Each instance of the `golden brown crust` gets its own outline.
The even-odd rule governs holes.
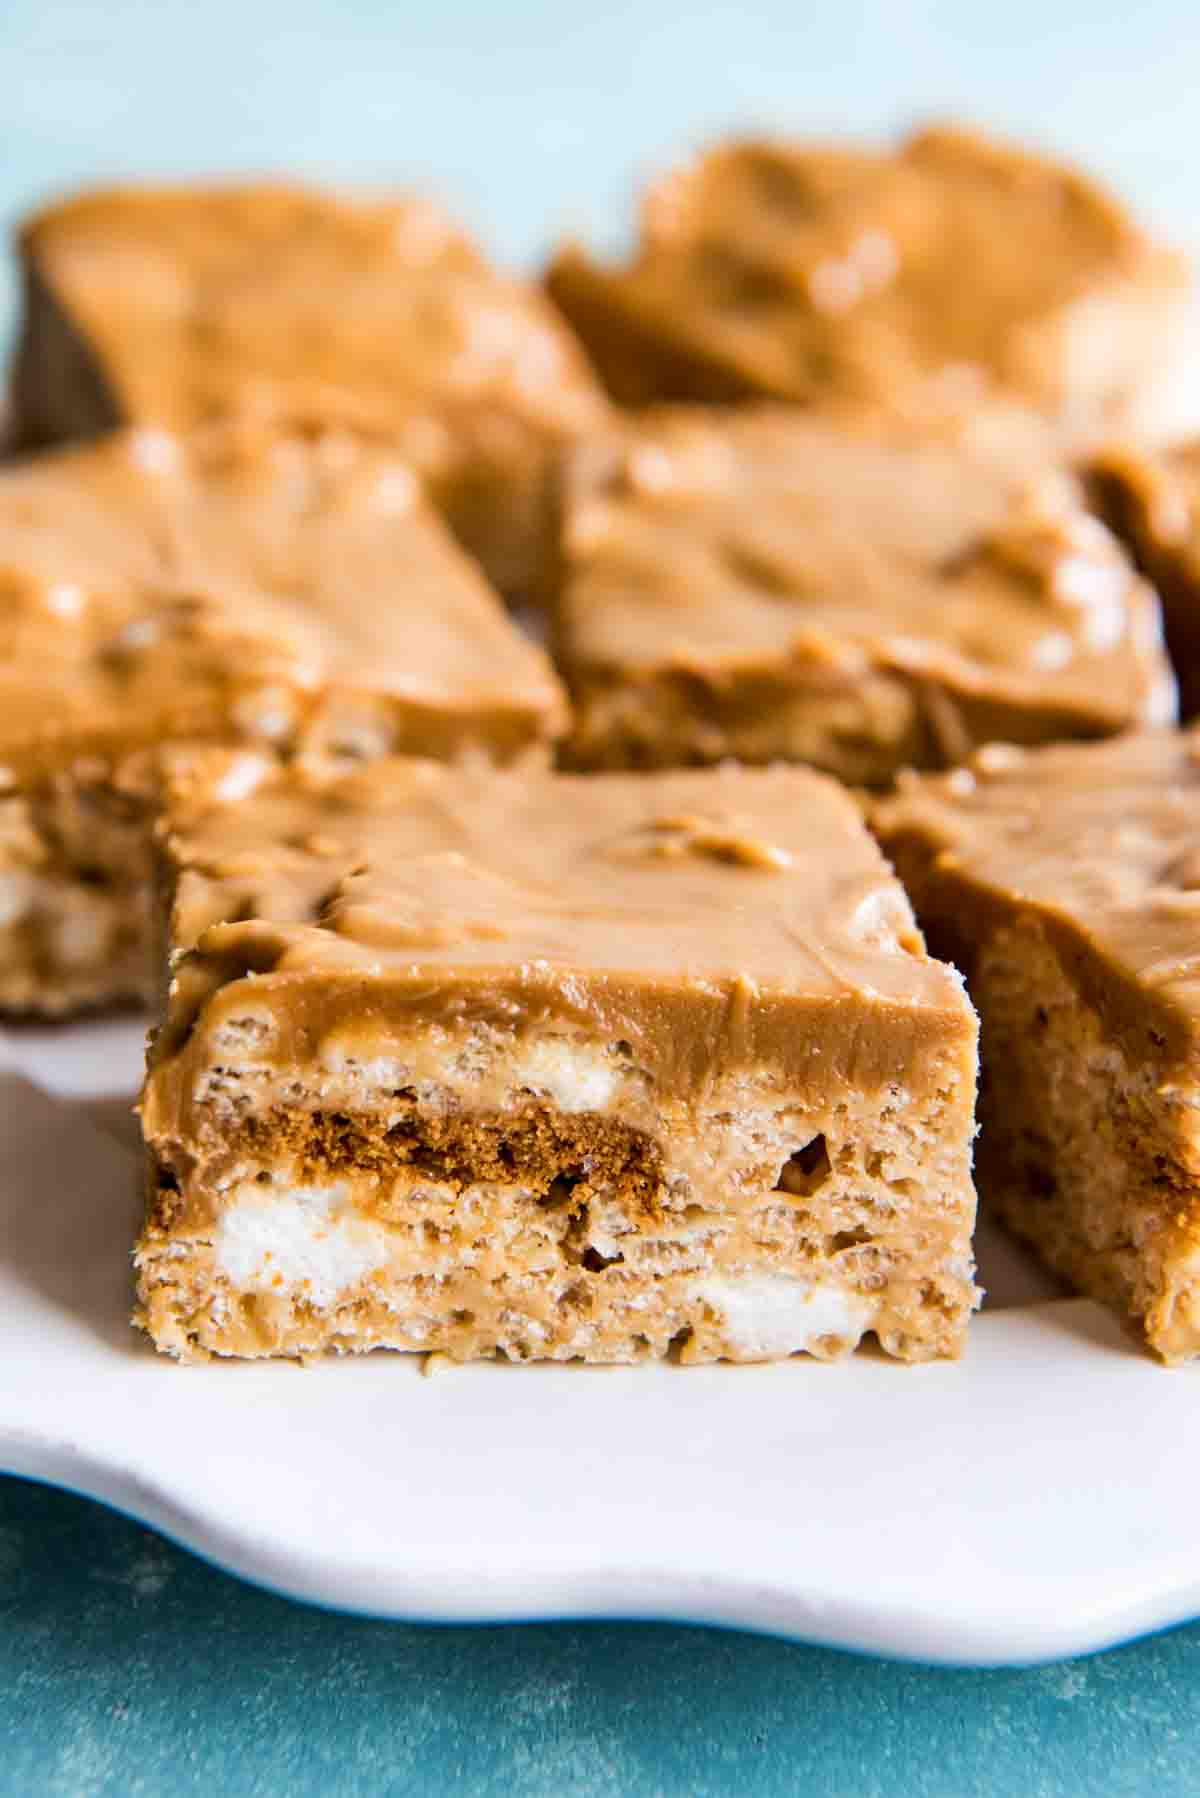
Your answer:
[[[663,409],[577,455],[566,484],[557,646],[578,710],[568,753],[577,766],[663,766],[722,760],[811,760],[848,781],[883,785],[901,766],[940,767],[959,761],[977,744],[999,737],[1028,742],[1100,735],[1173,716],[1170,674],[1158,641],[1158,604],[1107,530],[1087,512],[1078,485],[1053,469],[1047,436],[1018,411],[936,427],[850,408],[816,414],[749,406],[740,410]]]
[[[233,412],[289,423],[308,416],[382,435],[419,469],[452,525],[506,589],[536,586],[547,553],[549,471],[560,446],[599,421],[605,407],[585,361],[562,321],[536,290],[491,270],[458,228],[429,203],[412,197],[358,198],[280,183],[222,187],[124,188],[87,193],[48,208],[26,222],[21,234],[29,303],[16,383],[18,432],[27,444],[51,442],[111,423],[148,424],[180,431]]]
[[[639,248],[627,266],[606,269],[570,245],[549,269],[548,288],[587,346],[611,390],[622,402],[742,400],[758,396],[808,403],[840,398],[889,403],[940,402],[948,385],[979,397],[989,389],[1011,390],[1083,434],[1133,420],[1166,354],[1162,332],[1176,316],[1189,279],[1183,261],[1151,244],[1110,196],[1070,168],[962,130],[922,130],[891,152],[752,140],[728,142],[661,178],[643,200]]]

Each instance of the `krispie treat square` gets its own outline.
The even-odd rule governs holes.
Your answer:
[[[821,776],[790,770],[581,777],[380,761],[343,773],[212,752],[175,761],[164,844],[168,958],[165,1003],[141,1106],[147,1153],[147,1219],[137,1254],[140,1320],[162,1350],[185,1359],[396,1348],[478,1356],[628,1362],[678,1351],[683,1360],[839,1356],[872,1331],[888,1353],[910,1361],[959,1353],[975,1298],[971,1244],[976,1023],[957,974],[928,957],[905,898],[844,792]]]
[[[639,242],[624,262],[601,264],[576,244],[563,247],[548,273],[549,290],[578,332],[611,391],[621,402],[782,400],[810,406],[846,400],[925,412],[987,404],[1004,394],[1034,409],[1074,442],[1121,429],[1165,440],[1200,422],[1200,347],[1187,260],[1152,240],[1113,195],[1068,165],[963,129],[920,129],[894,148],[761,139],[726,141],[667,172],[650,186],[641,206]]]
[[[874,812],[875,828],[904,880],[933,947],[962,968],[981,1019],[980,1190],[983,1201],[1072,1285],[1124,1313],[1159,1356],[1174,1362],[1200,1353],[1200,737],[1195,733],[1146,732],[1101,745],[1026,751],[995,745],[949,776],[911,780]]]
[[[662,409],[577,453],[565,483],[556,647],[577,707],[567,753],[577,768],[665,767],[740,759],[808,761],[851,783],[882,786],[902,767],[943,768],[997,737],[1026,743],[1099,736],[1174,717],[1175,690],[1161,641],[1158,601],[1106,527],[1088,511],[1080,484],[1052,466],[1042,441],[1010,413],[940,430],[854,408],[809,415],[794,408]]]
[[[46,454],[0,470],[0,1009],[57,1013],[140,994],[151,977],[148,937],[155,748],[178,737],[269,744],[282,753],[352,758],[394,752],[501,761],[546,753],[566,722],[562,692],[542,652],[521,637],[501,603],[422,499],[413,472],[396,456],[335,430],[277,432],[220,424],[183,438],[159,431],[120,432],[93,446]]]
[[[539,588],[551,546],[552,473],[560,448],[600,422],[606,402],[569,328],[537,288],[493,269],[458,226],[427,200],[405,195],[369,198],[280,182],[216,187],[121,188],[84,193],[38,212],[20,231],[27,304],[15,378],[16,428],[25,444],[52,443],[124,424],[182,431],[233,413],[288,423],[310,417],[380,436],[417,468],[451,525],[503,590],[523,595]]]

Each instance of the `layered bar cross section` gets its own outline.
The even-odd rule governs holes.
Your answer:
[[[973,1303],[971,1169],[977,1026],[956,974],[928,957],[906,901],[844,792],[821,777],[793,769],[583,778],[380,761],[341,773],[210,752],[174,763],[165,847],[170,982],[146,1077],[147,1221],[137,1253],[140,1320],[162,1350],[184,1359],[381,1348],[622,1363],[677,1352],[685,1360],[838,1356],[872,1330],[888,1353],[911,1360],[959,1353]]]

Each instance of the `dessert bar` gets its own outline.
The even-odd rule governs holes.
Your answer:
[[[843,1354],[872,1330],[887,1353],[910,1360],[958,1354],[974,1299],[971,1246],[976,1022],[957,974],[928,957],[907,902],[843,790],[806,770],[726,770],[634,777],[457,769],[418,760],[369,762],[347,771],[211,750],[173,759],[164,843],[169,985],[142,1101],[149,1199],[138,1264],[140,1320],[162,1350],[185,1359],[398,1348],[451,1355],[629,1361],[676,1352],[685,1360]]]
[[[454,223],[426,201],[403,197],[372,200],[283,183],[224,187],[129,188],[90,192],[50,207],[26,222],[20,237],[26,284],[25,322],[15,375],[16,431],[27,444],[51,443],[124,424],[186,429],[232,411],[274,418],[325,418],[384,436],[418,469],[456,532],[503,590],[526,594],[540,583],[549,546],[551,473],[559,448],[602,417],[605,403],[571,332],[535,287],[498,274]]]
[[[561,690],[543,654],[519,635],[500,602],[420,498],[418,484],[404,462],[333,430],[272,434],[220,424],[181,438],[150,429],[118,433],[96,445],[46,454],[0,470],[0,1009],[57,1013],[140,994],[147,985],[154,746],[179,737],[269,743],[283,752],[354,758],[393,751],[502,760],[546,753],[566,720]]]
[[[1101,745],[1025,751],[1000,745],[981,751],[969,767],[935,779],[911,779],[874,813],[877,832],[902,875],[933,948],[962,967],[981,1020],[981,1128],[977,1170],[982,1200],[1074,1286],[1126,1313],[1164,1360],[1183,1360],[1200,1347],[1200,736],[1149,731]]]
[[[1174,687],[1161,643],[1158,601],[1105,526],[1087,511],[1079,485],[1031,452],[1026,436],[925,428],[852,410],[818,416],[791,408],[669,408],[577,452],[565,483],[557,648],[577,710],[567,753],[579,768],[641,768],[738,760],[811,762],[851,783],[884,784],[903,766],[942,768],[994,737],[1027,742],[1101,736],[1174,717]]]
[[[841,398],[929,410],[970,406],[1000,391],[1020,397],[1076,438],[1124,428],[1163,438],[1195,426],[1200,413],[1200,353],[1186,261],[1149,240],[1113,197],[1068,167],[964,130],[924,129],[889,151],[760,140],[726,142],[661,177],[644,197],[639,244],[627,263],[605,266],[575,244],[563,248],[549,272],[548,288],[578,332],[613,394],[625,403],[772,398],[807,404]]]

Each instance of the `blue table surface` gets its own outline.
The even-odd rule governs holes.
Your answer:
[[[1194,1798],[1200,1783],[1200,1625],[1088,1659],[1022,1671],[948,1671],[890,1664],[713,1630],[592,1623],[469,1629],[390,1624],[329,1615],[245,1587],[124,1519],[68,1495],[13,1480],[0,1483],[0,1791],[25,1795],[201,1798],[453,1793],[472,1798],[662,1798],[819,1794],[824,1798],[1090,1798]]]
[[[564,1795],[847,1794],[847,1798],[1086,1797],[1200,1791],[1200,1625],[1077,1663],[1030,1671],[951,1672],[887,1665],[730,1634],[662,1626],[597,1625],[437,1630],[330,1617],[248,1589],[88,1502],[13,1480],[0,1482],[0,1793],[73,1795],[434,1793]],[[440,191],[500,257],[529,263],[567,226],[618,241],[639,174],[730,125],[879,133],[921,116],[966,116],[1034,139],[1088,162],[1182,241],[1199,242],[1200,18],[1188,0],[1111,9],[1045,0],[844,0],[839,6],[711,0],[701,7],[618,0],[587,9],[549,0],[37,0],[4,0],[0,10],[0,224],[52,191],[112,176],[296,169],[350,179],[415,183]],[[16,290],[7,272],[0,283],[0,330],[12,320]]]

